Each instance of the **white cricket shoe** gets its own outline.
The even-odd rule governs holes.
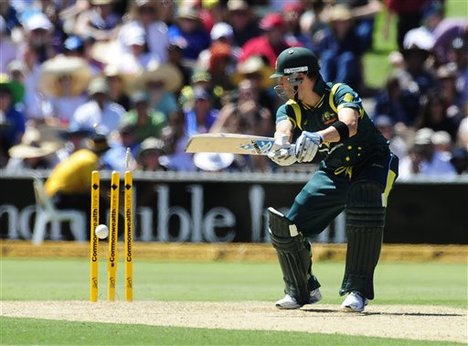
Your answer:
[[[297,309],[301,307],[302,305],[297,302],[295,298],[291,297],[288,293],[284,297],[276,302],[276,307],[280,309]],[[316,303],[322,299],[322,296],[319,289],[318,288],[311,291],[310,294],[309,304],[312,304]]]
[[[354,291],[348,294],[348,295],[341,305],[341,306],[344,311],[351,312],[363,312],[368,303],[368,299],[361,296],[359,292]]]

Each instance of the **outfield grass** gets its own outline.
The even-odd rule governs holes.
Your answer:
[[[137,260],[134,265],[135,300],[182,301],[240,301],[247,300],[274,301],[282,295],[283,284],[280,269],[276,263],[186,262],[177,262],[173,263],[142,261]],[[402,304],[445,305],[457,307],[467,307],[467,272],[465,264],[420,263],[380,263],[376,270],[376,304]],[[2,280],[1,287],[3,300],[88,300],[88,261],[84,259],[13,259],[3,258],[2,263]],[[320,262],[315,264],[315,272],[322,284],[323,304],[338,304],[341,300],[338,293],[344,268],[344,263]],[[100,264],[100,298],[105,298],[107,271],[103,260]],[[123,263],[119,261],[117,295],[119,299],[123,293]]]
[[[34,319],[1,317],[2,338],[0,344],[53,344],[136,345],[140,344],[175,345],[189,344],[196,345],[392,345],[456,345],[450,343],[323,334],[312,334],[300,332],[283,332],[220,330],[97,323],[57,321]],[[279,267],[276,263],[230,263],[222,262],[208,263],[180,262],[176,263],[135,261],[135,300],[178,301],[231,301],[254,300],[273,301],[281,296],[283,284]],[[446,305],[467,308],[467,273],[465,264],[413,263],[381,263],[376,273],[376,304],[401,304]],[[1,284],[2,300],[88,300],[88,261],[84,259],[16,259],[3,258],[1,264]],[[343,263],[319,262],[316,266],[316,272],[322,283],[323,303],[338,304],[341,300],[337,295],[343,270]],[[100,275],[101,299],[105,299],[105,288],[106,270],[104,260],[100,265]],[[118,292],[123,293],[122,281],[123,263],[119,263]]]
[[[422,341],[353,336],[322,334],[312,334],[300,332],[292,332],[221,330],[194,328],[163,327],[140,325],[130,325],[99,323],[81,323],[73,322],[10,318],[2,318],[2,333],[3,337],[0,341],[2,345],[28,345],[32,344],[41,345],[186,345],[331,345],[407,345],[411,346],[424,345],[457,345],[456,343],[444,342]]]

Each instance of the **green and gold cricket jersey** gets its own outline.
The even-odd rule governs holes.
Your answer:
[[[288,118],[293,124],[295,129],[295,138],[303,131],[315,132],[325,129],[339,119],[337,113],[340,108],[345,107],[354,108],[359,114],[357,134],[342,142],[336,143],[330,143],[324,142],[320,148],[320,152],[325,154],[324,163],[328,169],[335,170],[335,174],[339,174],[343,173],[351,178],[352,172],[352,168],[366,161],[369,157],[378,152],[388,151],[388,142],[383,136],[375,127],[363,108],[361,100],[357,93],[351,89],[348,85],[340,83],[322,83],[317,86],[322,97],[316,106],[312,108],[302,103],[290,100],[278,108],[276,119],[277,122]]]

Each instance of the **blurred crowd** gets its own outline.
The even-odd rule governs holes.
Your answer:
[[[304,46],[313,50],[320,60],[322,75],[326,81],[348,83],[368,101],[366,111],[390,142],[392,150],[401,158],[400,177],[406,179],[417,175],[446,176],[468,173],[468,81],[467,18],[445,18],[443,2],[424,0],[348,0],[179,0],[0,0],[0,168],[12,173],[26,169],[53,169],[73,158],[75,153],[88,149],[97,155],[96,168],[124,171],[126,167],[126,149],[131,148],[130,168],[145,171],[274,171],[276,167],[264,157],[223,154],[186,154],[184,149],[189,137],[196,133],[223,132],[273,136],[276,107],[282,102],[273,91],[274,81],[268,77],[273,73],[277,55],[288,46]],[[370,90],[364,83],[363,55],[373,49],[374,40],[386,39],[375,35],[375,19],[378,12],[384,12],[386,28],[396,25],[398,50],[389,55],[388,62],[391,72],[379,90]]]

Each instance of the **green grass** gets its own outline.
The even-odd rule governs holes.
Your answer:
[[[190,301],[235,301],[250,300],[273,301],[281,295],[283,285],[279,266],[275,263],[183,262],[164,262],[136,261],[134,267],[135,299],[167,301],[175,300]],[[407,304],[448,305],[456,307],[467,307],[467,272],[465,264],[422,263],[380,263],[376,271],[376,303],[387,304]],[[1,278],[2,300],[88,300],[88,261],[84,259],[6,259],[2,259]],[[345,264],[339,262],[317,262],[313,268],[321,283],[325,303],[337,304],[341,301],[338,292]],[[101,260],[99,281],[101,298],[105,298],[106,278],[106,262]],[[117,295],[123,294],[123,263],[119,261]]]
[[[290,332],[218,330],[113,324],[57,321],[2,317],[0,344],[94,344],[98,345],[115,344],[135,344],[253,345],[449,345],[454,343],[403,340],[352,336]],[[246,300],[275,301],[282,293],[283,284],[279,267],[276,263],[178,262],[174,263],[143,261],[136,261],[134,266],[135,300],[178,301],[237,301]],[[380,263],[376,272],[376,304],[401,304],[446,305],[467,308],[467,273],[465,264],[413,263]],[[88,300],[88,261],[84,259],[16,259],[3,258],[1,262],[1,288],[2,300]],[[315,271],[321,281],[325,304],[338,304],[342,299],[337,294],[344,267],[343,263],[319,262],[315,266]],[[106,278],[105,261],[100,262],[100,298],[105,299]],[[121,261],[118,268],[118,295],[123,293],[123,266]]]
[[[29,319],[7,318],[2,318],[2,337],[1,344],[16,345],[23,344],[84,345],[218,345],[411,345],[455,345],[455,343],[443,342],[417,341],[371,337],[350,336],[323,334],[312,334],[300,332],[292,332],[219,330],[195,328],[160,327],[141,325],[131,325],[96,323],[85,323]]]

